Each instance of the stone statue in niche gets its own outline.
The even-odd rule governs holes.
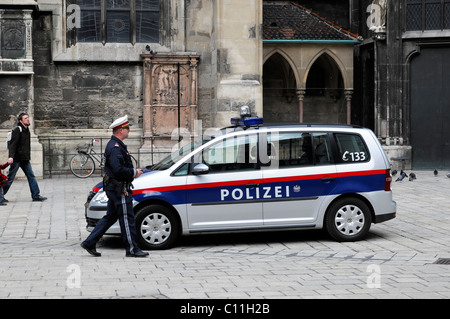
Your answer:
[[[177,82],[176,78],[178,73],[176,68],[170,67],[161,67],[159,71],[158,80],[158,85],[157,92],[158,96],[157,99],[159,103],[169,97],[170,98],[174,95],[174,91],[177,87]]]
[[[154,92],[154,100],[157,105],[176,105],[178,98],[178,69],[176,65],[162,65],[155,68],[154,75],[155,83]],[[186,91],[186,83],[187,75],[185,71],[184,67],[180,67],[180,96],[182,101],[185,89]]]

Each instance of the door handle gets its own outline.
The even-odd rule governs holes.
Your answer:
[[[254,188],[259,187],[260,184],[256,183],[254,184],[246,184],[245,187],[248,188]]]
[[[330,182],[334,181],[336,178],[332,177],[325,177],[327,178],[322,178],[322,181],[327,183]]]

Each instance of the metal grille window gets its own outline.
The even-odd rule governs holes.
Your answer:
[[[106,30],[107,36],[106,38],[107,42],[120,42],[124,43],[131,42],[131,23],[130,10],[131,12],[130,4],[131,0],[109,0],[105,2],[107,6],[106,11]]]
[[[407,0],[407,20],[406,31],[412,31],[439,30],[450,29],[450,0]]]
[[[150,1],[146,0],[136,0],[136,38],[137,42],[152,42],[154,43],[159,41],[159,0],[154,0]]]
[[[79,5],[80,15],[80,23],[79,27],[68,30],[69,45],[79,42],[92,42],[134,43],[139,42],[154,43],[159,42],[159,23],[160,19],[159,0],[67,0],[67,5],[74,4]]]
[[[76,4],[80,5],[80,19],[81,17],[80,27],[77,31],[77,35],[80,42],[101,42],[101,0],[78,0]]]

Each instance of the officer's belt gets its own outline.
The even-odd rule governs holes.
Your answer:
[[[103,186],[105,187],[111,184],[115,187],[116,192],[118,195],[123,194],[131,194],[133,186],[131,182],[122,181],[118,181],[117,179],[112,178],[107,175],[105,175],[103,179]]]
[[[113,184],[115,186],[122,186],[125,182],[118,181],[117,179],[112,178],[107,175],[105,175],[103,181],[106,187],[109,184]]]

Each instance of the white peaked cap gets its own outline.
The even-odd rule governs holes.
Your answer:
[[[115,129],[128,126],[130,124],[128,120],[128,116],[126,115],[122,117],[117,119],[111,124],[109,128],[111,129]]]

